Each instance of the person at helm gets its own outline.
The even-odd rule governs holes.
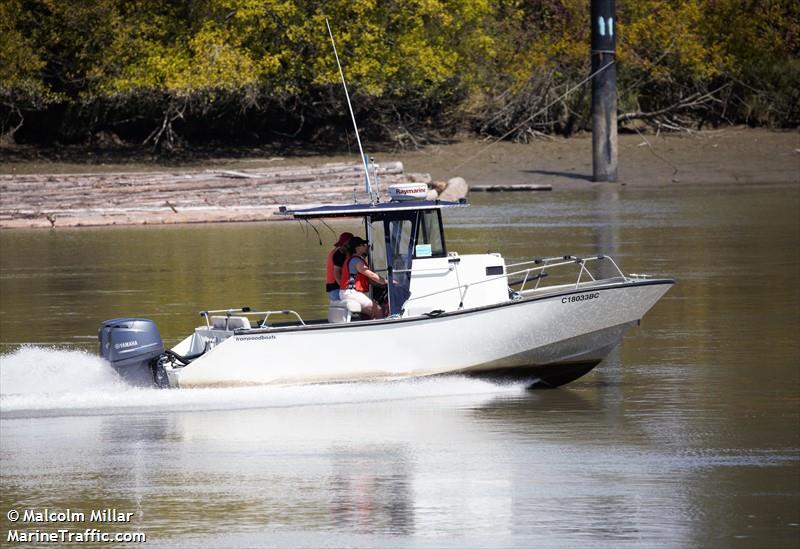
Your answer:
[[[342,268],[342,276],[340,280],[340,300],[355,300],[361,307],[361,313],[364,317],[376,319],[383,318],[383,311],[380,305],[368,296],[369,284],[385,286],[387,281],[369,268],[367,261],[368,247],[368,242],[354,235],[347,244],[349,255]]]

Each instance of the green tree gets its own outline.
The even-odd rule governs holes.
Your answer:
[[[46,63],[42,57],[43,52],[32,39],[20,31],[24,20],[21,0],[4,0],[0,5],[0,45],[0,105],[4,106],[0,122],[0,139],[13,139],[13,135],[24,123],[24,112],[44,107],[56,97],[41,78],[41,72]]]
[[[589,1],[583,0],[333,0],[323,3],[307,0],[0,0],[0,133],[9,139],[33,142],[90,142],[98,132],[113,131],[130,141],[169,148],[181,143],[301,141],[310,144],[341,142],[349,124],[325,22],[330,20],[361,126],[370,137],[410,146],[466,128],[478,133],[524,140],[540,132],[569,134],[589,126],[589,87],[583,83],[589,72]],[[622,122],[638,118],[659,127],[679,129],[695,124],[741,123],[791,126],[800,123],[799,3],[789,0],[739,2],[732,0],[643,1],[618,3],[618,76]]]

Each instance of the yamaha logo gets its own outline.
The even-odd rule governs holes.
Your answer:
[[[128,341],[115,344],[114,347],[116,349],[121,349],[136,346],[138,346],[138,341],[136,340],[130,340],[132,341]]]

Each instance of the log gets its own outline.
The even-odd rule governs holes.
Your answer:
[[[209,170],[190,172],[167,171],[103,173],[0,175],[0,227],[51,227],[128,224],[256,220],[272,219],[278,205],[294,206],[323,203],[352,202],[354,191],[360,203],[368,200],[364,188],[363,166],[359,163],[330,163],[318,166],[290,166],[261,169],[227,170]],[[405,173],[401,162],[388,162],[377,167],[381,190],[398,183],[432,181],[429,174]]]
[[[509,192],[532,191],[551,191],[553,187],[548,184],[544,185],[524,184],[517,185],[477,185],[469,187],[471,191],[480,192]]]

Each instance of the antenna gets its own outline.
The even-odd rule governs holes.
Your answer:
[[[354,128],[358,146],[363,162],[366,180],[366,190],[372,200],[372,187],[369,172],[369,163],[368,158],[364,153],[360,139],[358,129],[347,88],[345,79],[336,48],[334,39],[329,21],[328,22],[327,16],[325,19],[328,31],[332,44],[334,53],[344,89],[349,110]]]

